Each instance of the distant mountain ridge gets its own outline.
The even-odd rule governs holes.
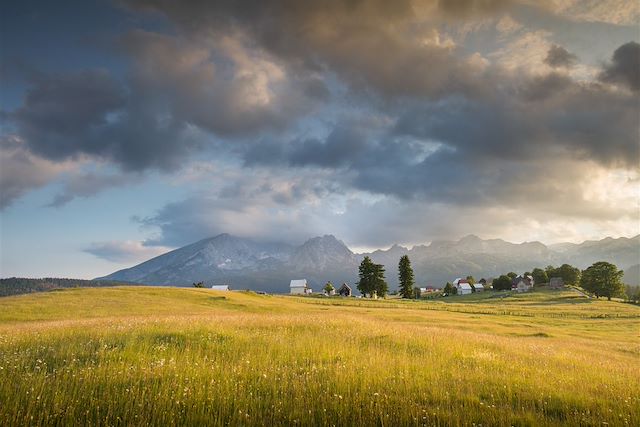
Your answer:
[[[640,257],[640,235],[630,238],[607,238],[597,241],[587,241],[580,244],[565,243],[547,246],[539,242],[510,243],[500,239],[482,239],[472,234],[455,241],[435,241],[428,245],[417,245],[410,249],[396,244],[389,249],[360,254],[353,253],[344,243],[332,235],[311,238],[299,246],[278,242],[260,242],[227,234],[220,234],[163,254],[133,267],[115,272],[100,279],[159,285],[189,285],[194,282],[204,281],[209,284],[226,283],[237,289],[248,288],[273,292],[287,292],[290,279],[305,278],[318,290],[326,281],[354,283],[357,279],[358,265],[365,256],[370,256],[374,262],[384,264],[387,271],[386,277],[393,289],[397,284],[397,264],[401,255],[409,255],[415,272],[417,283],[439,286],[460,276],[473,275],[476,279],[493,277],[509,271],[521,273],[536,267],[566,263],[582,268],[601,260],[612,262],[624,269],[637,264]]]

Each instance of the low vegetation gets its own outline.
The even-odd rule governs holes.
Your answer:
[[[107,280],[90,280],[59,278],[21,278],[13,277],[0,279],[0,297],[30,293],[47,291],[66,288],[89,287],[98,287],[121,286],[125,285],[130,286],[135,285],[133,284]]]
[[[640,425],[640,374],[637,363],[640,352],[637,334],[640,308],[634,305],[586,298],[573,291],[541,291],[518,295],[507,292],[487,292],[431,301],[271,296],[190,288],[117,287],[113,288],[72,289],[0,299],[0,425],[418,425]]]

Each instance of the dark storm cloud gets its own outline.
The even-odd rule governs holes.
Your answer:
[[[128,34],[120,40],[121,51],[132,60],[131,71],[124,81],[117,80],[104,70],[86,70],[61,74],[35,73],[21,107],[3,114],[34,154],[55,161],[78,158],[83,155],[113,161],[127,171],[138,171],[150,168],[173,170],[182,165],[185,158],[211,140],[210,135],[232,138],[253,136],[261,132],[282,131],[293,121],[313,109],[314,105],[327,99],[329,92],[321,78],[313,73],[284,79],[278,66],[262,58],[252,58],[238,45],[225,46],[226,52],[216,53],[216,47],[186,44],[184,40],[158,34],[137,31]],[[217,63],[213,60],[215,55],[221,56]]]
[[[605,68],[601,74],[600,79],[605,82],[627,85],[631,89],[635,91],[640,91],[640,44],[636,42],[629,42],[619,47],[613,54],[611,62],[605,66]]]
[[[125,89],[104,70],[87,70],[79,72],[61,75],[42,76],[33,81],[33,85],[27,92],[22,107],[9,115],[32,150],[36,153],[52,159],[63,159],[82,151],[101,150],[101,147],[92,147],[87,143],[90,139],[99,134],[108,126],[107,118],[110,113],[115,113],[125,106],[126,98]]]
[[[131,94],[131,90],[102,70],[86,70],[64,74],[48,75],[41,74],[32,84],[21,107],[12,112],[6,113],[9,122],[33,153],[44,158],[57,161],[76,158],[85,155],[113,161],[128,170],[139,170],[151,167],[169,169],[174,168],[189,146],[188,141],[183,137],[184,125],[167,116],[163,117],[153,106],[153,98],[142,98],[140,93]]]
[[[551,67],[556,68],[570,68],[576,65],[578,59],[576,55],[572,54],[563,47],[558,45],[552,45],[549,50],[545,59],[544,62]]]
[[[178,3],[160,0],[134,0],[129,2],[134,8],[157,11],[165,14],[190,39],[216,38],[235,30],[249,35],[259,46],[287,63],[291,69],[304,72],[328,69],[337,73],[354,88],[365,91],[372,90],[386,96],[442,96],[453,91],[474,93],[483,89],[478,73],[454,48],[436,43],[424,43],[424,37],[433,36],[436,24],[432,23],[424,35],[417,33],[421,26],[415,24],[421,20],[435,20],[441,15],[466,16],[485,12],[508,2],[502,1],[458,1],[454,3],[434,1],[378,1],[356,2],[344,0],[333,0],[328,2],[270,1],[231,1]]]

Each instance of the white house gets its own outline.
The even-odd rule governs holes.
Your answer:
[[[212,285],[211,288],[212,290],[221,291],[229,291],[231,290],[229,285]]]
[[[465,279],[457,278],[457,279],[453,281],[453,285],[457,290],[457,295],[462,295],[471,294],[473,291],[471,286],[469,282]]]
[[[481,292],[485,290],[484,287],[485,286],[481,283],[476,283],[472,286],[474,287],[476,292]]]
[[[291,280],[290,285],[290,294],[310,294],[312,293],[312,289],[308,286],[307,281],[306,279],[297,279],[295,280]]]

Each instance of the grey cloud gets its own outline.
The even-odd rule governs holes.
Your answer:
[[[68,203],[77,198],[88,198],[108,189],[133,184],[139,182],[143,177],[139,174],[125,174],[109,175],[90,173],[74,174],[65,179],[63,190],[55,196],[48,206],[53,207],[59,207]]]
[[[362,132],[361,125],[347,124],[346,123],[335,127],[324,142],[317,139],[310,139],[298,142],[289,157],[290,163],[295,166],[314,165],[322,167],[329,167],[334,168],[343,166],[356,160],[361,152],[365,149],[367,144],[365,139],[367,135]]]
[[[75,155],[80,151],[89,152],[102,149],[90,145],[90,140],[108,126],[108,115],[117,112],[125,106],[126,97],[124,88],[104,70],[87,70],[63,75],[42,76],[33,81],[33,85],[28,91],[21,107],[8,115],[18,128],[20,133],[34,153],[53,159],[63,159]]]
[[[126,80],[119,81],[103,70],[86,70],[61,74],[35,73],[21,107],[13,111],[3,113],[4,119],[12,126],[34,154],[56,161],[79,158],[85,156],[112,161],[127,171],[140,171],[146,169],[174,170],[183,164],[184,160],[207,145],[215,146],[213,136],[229,138],[247,138],[263,132],[281,132],[300,117],[313,110],[314,106],[327,100],[329,92],[321,77],[312,73],[290,76],[267,58],[256,57],[237,41],[225,41],[223,46],[204,45],[165,35],[137,31],[125,35],[120,42],[121,52],[133,62]]]
[[[546,64],[554,68],[570,68],[577,64],[577,56],[567,51],[564,47],[557,45],[552,45],[550,48],[544,61]]]
[[[21,140],[13,134],[0,138],[0,210],[4,209],[13,203],[27,192],[45,185],[55,178],[68,167],[63,164],[58,164],[34,155],[26,148]]]
[[[221,42],[216,46],[207,41],[197,42],[176,37],[140,31],[134,31],[121,39],[122,49],[133,58],[133,79],[136,88],[146,96],[158,99],[166,105],[167,111],[177,121],[195,124],[201,128],[221,136],[251,135],[257,132],[282,129],[297,117],[311,110],[315,101],[328,97],[328,90],[321,79],[313,75],[298,77],[288,75],[286,81],[280,81],[278,65],[252,51],[236,44]],[[244,56],[256,54],[256,58]],[[247,61],[252,63],[248,65],[242,63]]]
[[[438,3],[439,8],[446,14],[456,17],[467,17],[471,15],[491,13],[505,8],[507,6],[516,2],[509,0],[439,0]]]
[[[558,73],[551,73],[546,75],[533,77],[530,81],[525,84],[521,92],[521,96],[528,101],[541,101],[555,96],[572,87],[573,83],[572,79],[566,75]]]
[[[83,251],[105,260],[116,263],[126,263],[139,262],[162,254],[170,250],[170,248],[153,246],[146,246],[140,242],[132,241],[110,241],[106,242],[94,242]]]
[[[161,114],[153,104],[153,99],[141,100],[140,93],[133,95],[120,83],[103,70],[86,70],[62,75],[43,75],[34,81],[21,107],[5,115],[32,152],[47,159],[58,161],[78,158],[83,155],[114,161],[127,170],[138,170],[153,167],[164,169],[174,168],[192,145],[185,135],[186,125]]]
[[[187,5],[163,0],[134,0],[127,3],[138,9],[158,11],[164,14],[192,39],[216,38],[230,30],[239,30],[247,34],[264,49],[284,61],[291,70],[317,71],[327,69],[336,73],[354,88],[365,92],[372,90],[385,96],[429,96],[438,97],[453,91],[468,93],[482,92],[483,88],[478,70],[474,70],[465,60],[460,58],[463,54],[448,46],[425,43],[415,32],[415,28],[424,28],[426,21],[432,30],[438,26],[432,21],[442,14],[456,16],[481,14],[509,2],[503,1],[471,1],[441,2],[431,0],[414,2],[406,0],[391,2],[381,0],[362,2],[335,0],[327,2],[267,1],[245,1],[191,2]]]
[[[621,84],[626,85],[634,91],[640,91],[640,44],[632,41],[621,46],[615,50],[610,63],[606,65],[599,78],[605,82]]]

